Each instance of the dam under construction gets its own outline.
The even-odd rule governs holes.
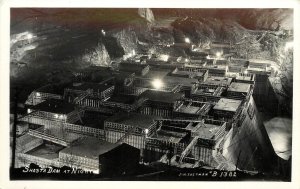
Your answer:
[[[11,179],[36,179],[33,172],[51,169],[57,170],[50,176],[46,173],[40,177],[64,180],[78,178],[84,180],[208,180],[266,180],[291,181],[292,98],[291,76],[287,74],[293,55],[293,47],[289,45],[294,36],[291,29],[254,30],[234,21],[218,18],[211,18],[211,14],[205,19],[199,19],[201,14],[194,10],[189,11],[178,9],[175,16],[174,10],[144,9],[107,9],[14,9],[11,14],[16,21],[11,26],[11,84],[10,119],[11,145]],[[84,22],[81,28],[70,20],[56,20],[63,15],[66,19],[75,14],[82,14],[88,12],[98,17]],[[267,45],[276,39],[276,51]],[[78,170],[81,174],[70,175],[67,170]],[[112,13],[111,24],[104,20]],[[32,15],[22,21],[22,14]],[[274,53],[278,53],[279,60],[272,58]],[[233,14],[241,15],[242,11]]]

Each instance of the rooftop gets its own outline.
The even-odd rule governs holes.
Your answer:
[[[222,66],[226,66],[229,62],[229,61],[223,58],[208,58],[210,59],[206,59],[207,65],[211,65],[209,66],[213,65]],[[214,63],[216,64],[213,64]]]
[[[62,140],[69,143],[76,141],[76,140],[81,137],[78,134],[70,132],[62,127],[48,127],[50,128],[39,129],[37,130],[41,132],[45,135],[49,135]]]
[[[202,125],[194,130],[193,129],[193,133],[195,133],[195,136],[199,136],[200,138],[211,139],[214,137],[214,136],[218,131],[220,127],[216,125],[210,124],[202,124]]]
[[[177,111],[180,112],[190,114],[200,114],[200,110],[202,109],[205,104],[206,103],[202,103],[197,101],[184,101],[180,107]]]
[[[179,108],[178,112],[180,112],[188,114],[197,114],[201,108],[202,107],[192,106],[193,105],[187,106],[188,105],[183,105]]]
[[[148,63],[151,67],[152,70],[154,68],[159,69],[157,68],[162,69],[172,71],[177,67],[175,64],[171,64],[168,62],[159,61],[147,60],[147,65]]]
[[[119,70],[122,71],[129,72],[133,72],[138,75],[140,75],[143,69],[147,67],[149,65],[141,64],[132,63],[128,63],[122,62],[124,63],[120,63],[119,66]]]
[[[60,85],[45,85],[45,86],[38,88],[40,89],[34,90],[37,92],[47,93],[56,94],[62,95],[64,91],[64,87],[66,86]]]
[[[81,121],[79,119],[75,124],[81,125],[93,128],[99,129],[103,129],[104,127],[104,121],[110,116],[97,112],[86,111],[84,115],[81,119],[83,123],[79,122]]]
[[[158,69],[153,69],[151,68],[148,73],[143,77],[147,78],[151,78],[155,79],[153,78],[158,78],[162,79],[163,78],[170,72],[170,70]]]
[[[195,91],[194,92],[193,94],[202,94],[209,95],[213,95],[214,93],[217,89],[209,88],[199,88]]]
[[[228,89],[228,91],[235,92],[243,92],[248,93],[250,89],[251,84],[244,83],[232,82]]]
[[[260,59],[249,59],[250,65],[261,64],[261,65],[270,66],[276,64],[276,62],[270,60]]]
[[[266,70],[266,68],[261,68],[249,66],[247,70],[251,73],[252,72],[265,72]]]
[[[128,125],[144,129],[147,128],[154,123],[154,120],[159,118],[158,116],[148,115],[133,113],[120,113],[122,114],[117,114],[111,117],[106,120],[108,122],[112,122],[121,124]]]
[[[116,83],[119,84],[123,85],[125,80],[125,79],[129,78],[133,78],[135,75],[135,73],[122,71],[117,71],[113,73],[113,74],[115,78]]]
[[[32,107],[32,109],[37,110],[53,113],[63,114],[67,114],[73,111],[74,111],[74,105],[61,100],[51,99],[49,99],[45,101]]]
[[[115,144],[94,138],[90,137],[86,137],[86,138],[79,140],[74,144],[71,146],[64,149],[59,152],[62,153],[78,156],[83,157],[85,157],[97,160],[101,154],[105,153],[111,150],[119,145],[120,144]]]
[[[152,101],[161,102],[170,103],[174,103],[176,101],[181,100],[179,99],[183,98],[184,94],[180,93],[168,92],[152,90],[148,90],[144,92],[140,95],[140,97],[148,99]]]
[[[141,78],[136,78],[133,83],[133,85],[134,87],[147,88],[150,90],[154,90],[156,88],[153,85],[153,81],[156,79],[148,79],[140,77]],[[174,83],[167,83],[163,81],[165,80],[162,80],[163,84],[163,85],[160,90],[166,91],[170,91],[175,87],[178,85]]]
[[[203,67],[211,71],[213,70],[217,71],[221,71],[222,72],[227,70],[228,68],[228,66],[226,65],[216,65],[208,64]]]
[[[212,66],[213,65],[214,66],[218,66],[219,67],[220,65],[221,68],[225,67],[228,63],[229,62],[225,59],[207,59],[207,65]],[[212,64],[215,62],[215,65]]]
[[[249,65],[249,61],[244,59],[232,59],[230,62],[230,66],[247,66],[248,63]]]
[[[183,76],[187,76],[187,77],[191,76],[192,78],[196,77],[200,77],[204,75],[205,72],[203,71],[195,72],[187,71],[179,70],[171,73],[173,74],[171,75],[177,76],[175,75]]]
[[[167,76],[163,78],[163,82],[173,84],[179,84],[185,86],[192,86],[194,84],[199,83],[198,79],[188,78],[179,77],[173,76]]]
[[[157,132],[157,139],[158,139],[170,142],[176,143],[180,142],[181,139],[187,135],[187,133],[180,132],[168,131],[164,130],[160,130],[158,131]]]
[[[127,104],[133,104],[135,101],[136,97],[132,95],[120,94],[114,94],[114,95],[110,97],[107,101],[120,103]]]
[[[229,85],[231,83],[232,79],[232,78],[223,77],[211,76],[207,78],[205,82],[203,82],[203,84],[218,85]]]
[[[214,107],[213,109],[216,110],[222,110],[227,111],[236,112],[239,107],[240,106],[242,101],[240,100],[235,100],[231,99],[221,98],[218,102]]]
[[[83,83],[79,83],[76,85],[73,84],[73,85],[67,87],[67,88],[76,90],[80,90],[85,91],[89,89],[91,89],[95,92],[100,92],[104,91],[113,85],[105,84],[93,83],[89,82],[85,82]]]
[[[38,147],[31,150],[25,153],[27,154],[43,158],[53,160],[51,159],[55,159],[59,157],[59,151],[65,147],[63,147],[58,145],[52,144],[45,144],[38,146]]]
[[[35,140],[42,140],[40,139],[30,135],[27,133],[21,136],[16,138],[17,145],[18,144],[26,145],[26,144],[31,142]]]

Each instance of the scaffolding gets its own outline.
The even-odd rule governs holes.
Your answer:
[[[193,138],[193,139],[189,144],[184,150],[181,154],[179,161],[179,163],[182,163],[183,159],[190,153],[193,147],[197,144],[199,137],[197,136]]]
[[[38,130],[32,130],[30,129],[28,133],[30,135],[35,137],[40,138],[44,140],[50,141],[57,144],[67,147],[68,145],[69,147],[71,143],[64,140],[64,139],[58,137],[52,136],[54,135],[46,134],[45,132]]]
[[[131,134],[135,131],[136,127],[133,127],[129,129],[122,137],[117,140],[116,144],[122,143],[123,142],[131,135],[133,135]]]

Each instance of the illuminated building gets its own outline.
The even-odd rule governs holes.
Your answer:
[[[118,114],[111,117],[105,120],[104,127],[105,132],[106,130],[106,140],[109,142],[115,143],[123,137],[127,132],[128,136],[122,141],[137,148],[142,149],[143,149],[145,145],[145,141],[144,141],[147,136],[152,134],[155,126],[155,121],[158,117],[156,116],[136,114],[134,113],[124,113],[122,114]]]
[[[178,106],[174,109],[173,116],[174,117],[178,119],[180,118],[183,119],[198,119],[204,116],[206,116],[212,107],[213,105],[213,103],[203,102],[188,100],[184,101],[181,101]]]
[[[85,105],[87,105],[87,106],[92,104],[91,100],[88,99],[90,98],[94,98],[103,100],[109,98],[112,94],[114,90],[114,85],[105,83],[101,84],[95,83],[86,82],[82,83],[73,83],[73,85],[66,87],[64,93],[64,97],[70,102],[75,101],[75,103],[81,102]]]
[[[225,122],[214,120],[205,119],[196,121],[197,120],[164,119],[160,119],[162,120],[157,120],[156,131],[146,139],[146,146],[145,153],[146,161],[152,161],[161,159],[161,157],[165,155],[170,162],[172,164],[180,167],[185,162],[190,160],[188,159],[192,159],[194,163],[201,162],[207,165],[212,166],[215,162],[213,152],[215,149],[216,142],[225,134],[226,125]]]
[[[49,99],[39,104],[29,108],[30,112],[33,116],[41,117],[46,119],[53,120],[70,123],[73,123],[79,120],[79,114],[82,114],[82,111],[80,111],[76,110],[73,104],[67,103],[61,100],[59,100]],[[43,125],[44,124],[39,122],[35,124],[39,124]]]
[[[143,99],[145,100],[143,104],[140,108],[140,113],[148,115],[154,115],[158,116],[169,117],[173,115],[173,110],[179,105],[180,101],[184,96],[184,94],[180,93],[166,92],[162,91],[148,90],[141,94],[139,98]]]
[[[29,96],[25,103],[25,104],[30,105],[36,105],[48,99],[63,99],[63,92],[64,86],[58,85],[51,85],[49,84],[33,91]]]
[[[89,137],[79,141],[79,142],[74,145],[65,148],[59,151],[59,162],[63,165],[69,166],[70,167],[74,167],[78,169],[82,169],[87,171],[91,171],[95,173],[100,173],[101,166],[99,166],[99,156],[104,153],[105,153],[119,145],[115,144]]]

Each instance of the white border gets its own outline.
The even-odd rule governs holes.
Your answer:
[[[298,125],[299,121],[300,88],[299,83],[300,60],[299,55],[300,53],[299,24],[300,13],[299,15],[300,2],[296,0],[229,0],[160,0],[112,0],[108,1],[84,0],[27,0],[12,0],[0,1],[1,13],[0,32],[1,32],[0,45],[0,88],[0,92],[1,96],[0,101],[0,129],[1,127],[0,136],[0,189],[17,188],[24,188],[28,189],[35,188],[39,189],[42,188],[73,188],[124,188],[122,189],[133,188],[182,188],[186,187],[193,188],[205,187],[210,188],[245,188],[256,189],[261,188],[266,189],[283,188],[300,189],[300,171],[299,160],[300,154],[299,143],[300,145],[298,134],[300,130]],[[294,60],[294,91],[293,136],[292,183],[276,182],[185,182],[163,182],[159,181],[143,182],[131,182],[125,181],[121,182],[83,181],[10,181],[8,173],[9,161],[9,119],[9,88],[9,64],[10,46],[9,35],[10,7],[80,7],[84,8],[107,7],[150,8],[294,8],[294,30],[295,35],[294,40],[295,47],[294,48],[295,55]]]

